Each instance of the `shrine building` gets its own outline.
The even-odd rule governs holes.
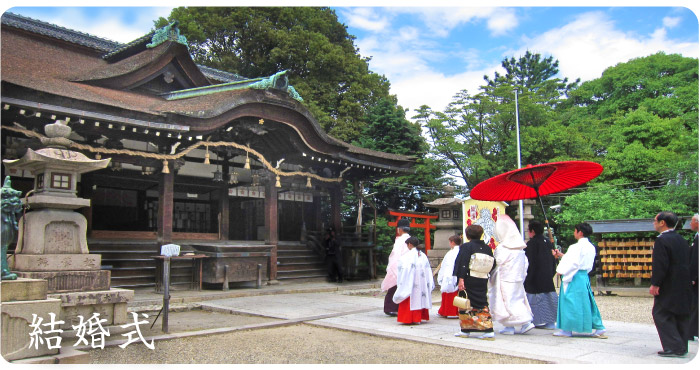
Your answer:
[[[111,270],[112,287],[144,287],[156,285],[156,259],[163,244],[180,244],[183,253],[207,253],[237,258],[262,257],[265,281],[325,276],[319,244],[322,231],[332,225],[347,240],[372,240],[354,235],[355,225],[342,226],[340,206],[346,184],[413,172],[414,157],[379,152],[350,145],[325,134],[283,72],[267,77],[249,78],[194,63],[176,22],[126,44],[122,44],[8,12],[2,15],[2,89],[1,94],[2,160],[20,159],[28,148],[38,149],[45,126],[58,121],[71,127],[71,149],[95,159],[110,159],[109,167],[71,179],[69,174],[55,173],[38,176],[2,166],[2,178],[9,175],[15,188],[25,193],[44,186],[62,190],[75,184],[78,196],[90,200],[90,206],[79,210],[88,219],[87,236],[90,253],[102,253],[102,268]],[[188,263],[173,264],[172,284],[189,282],[192,271]],[[248,272],[229,271],[225,282],[249,280]],[[233,268],[250,269],[250,265],[233,263]]]

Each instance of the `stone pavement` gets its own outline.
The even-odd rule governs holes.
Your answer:
[[[345,290],[369,290],[377,292],[379,281],[369,282],[351,282],[340,285],[321,282],[296,282],[264,287],[260,289],[246,288],[227,291],[172,291],[171,304],[196,302],[205,310],[258,315],[275,318],[293,323],[303,322],[307,324],[346,330],[384,337],[410,340],[441,345],[567,364],[589,363],[610,364],[683,364],[692,361],[697,354],[698,341],[690,342],[689,353],[685,358],[662,358],[655,353],[661,348],[656,330],[653,325],[604,320],[607,330],[608,339],[554,337],[551,330],[535,329],[524,335],[500,335],[497,331],[503,327],[495,323],[496,341],[486,341],[470,338],[456,338],[453,334],[459,330],[458,320],[442,318],[437,315],[438,305],[434,306],[430,313],[431,320],[420,325],[402,325],[383,313],[383,294],[365,294],[361,295],[341,294]],[[147,305],[161,305],[162,295],[147,291],[137,291],[131,309],[138,309]],[[169,335],[162,335],[158,339],[166,339]]]

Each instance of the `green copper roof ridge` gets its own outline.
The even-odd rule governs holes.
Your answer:
[[[160,94],[167,100],[175,100],[208,95],[221,92],[245,89],[245,88],[260,89],[267,89],[274,88],[285,91],[294,99],[303,103],[303,99],[293,87],[287,83],[286,76],[284,82],[284,87],[280,88],[274,87],[278,80],[288,72],[285,70],[268,77],[262,77],[230,82],[214,85],[181,90]]]
[[[148,48],[153,48],[167,41],[171,40],[184,45],[187,47],[187,40],[185,36],[180,34],[179,25],[179,21],[173,21],[173,22],[155,31],[151,39],[151,43],[145,45]]]

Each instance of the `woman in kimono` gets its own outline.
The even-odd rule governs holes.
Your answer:
[[[465,292],[472,308],[465,311],[459,311],[460,325],[461,332],[454,333],[458,337],[466,337],[487,340],[494,340],[493,324],[488,305],[487,292],[489,275],[496,267],[491,248],[482,240],[483,228],[476,224],[466,227],[465,234],[469,242],[460,246],[453,273],[458,279],[458,285],[459,295]]]
[[[447,252],[440,265],[441,266],[437,276],[437,281],[441,288],[441,305],[438,311],[438,315],[445,317],[458,317],[458,309],[453,304],[454,297],[458,294],[457,283],[457,277],[453,275],[455,263],[460,248],[458,247],[462,244],[460,236],[456,235],[449,236],[450,251]]]
[[[398,310],[397,321],[406,324],[420,324],[422,320],[429,320],[429,310],[432,306],[431,293],[434,288],[432,270],[428,259],[425,253],[418,248],[419,242],[417,238],[411,236],[406,242],[409,251],[400,258],[398,264],[397,288],[392,300],[399,305]]]
[[[505,328],[498,332],[502,334],[523,334],[534,328],[532,312],[528,302],[523,284],[527,274],[528,262],[525,252],[526,245],[513,220],[508,215],[499,215],[498,219],[495,224],[495,237],[499,243],[494,252],[494,257],[496,261],[496,268],[489,281],[489,301],[492,315],[495,320],[502,324]]]

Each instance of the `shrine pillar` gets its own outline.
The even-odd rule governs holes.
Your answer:
[[[265,187],[265,211],[264,209],[265,220],[266,244],[272,245],[271,255],[269,261],[269,277],[270,281],[269,284],[277,283],[277,245],[279,241],[278,222],[278,190],[275,184],[274,176],[271,181],[267,181]]]
[[[341,190],[341,184],[332,184],[329,188],[331,208],[330,212],[331,214],[330,226],[334,227],[337,233],[341,233],[341,203],[343,198]]]
[[[159,245],[167,244],[173,242],[173,222],[174,200],[174,171],[169,171],[169,173],[161,173],[159,180],[159,192],[158,215],[158,222],[157,241]],[[168,161],[168,167],[172,169],[172,161]]]

